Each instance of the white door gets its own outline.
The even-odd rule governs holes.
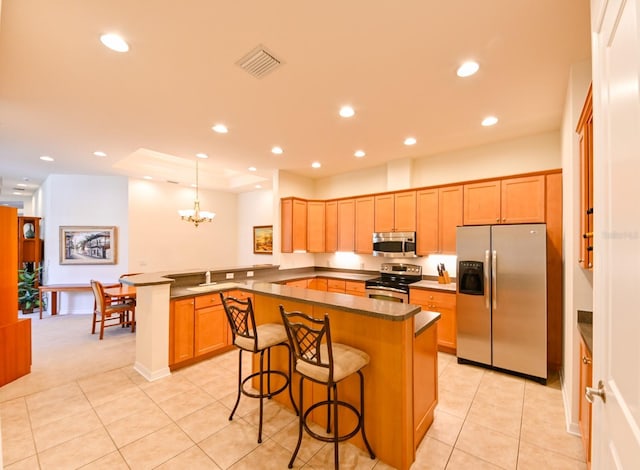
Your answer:
[[[640,0],[592,0],[594,123],[594,340],[593,378],[594,388],[602,380],[606,397],[606,402],[596,396],[593,407],[593,469],[638,469],[640,465],[640,312],[638,305],[638,292],[640,288],[640,30]]]

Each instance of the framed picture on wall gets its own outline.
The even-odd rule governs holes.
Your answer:
[[[60,264],[115,264],[117,252],[117,232],[116,227],[70,226],[60,226]]]
[[[253,226],[253,250],[254,254],[272,254],[273,246],[273,225],[267,226]]]

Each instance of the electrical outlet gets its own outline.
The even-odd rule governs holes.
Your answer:
[[[226,279],[234,279],[234,273],[226,273]]]
[[[247,277],[252,277],[254,276],[254,272],[252,271],[247,271],[246,276]]]

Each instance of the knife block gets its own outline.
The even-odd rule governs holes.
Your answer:
[[[439,276],[438,277],[438,283],[441,284],[449,284],[451,281],[448,273],[445,269],[445,271],[443,271],[443,275]]]

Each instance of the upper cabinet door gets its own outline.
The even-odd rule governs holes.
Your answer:
[[[355,216],[355,253],[372,254],[373,248],[372,236],[374,231],[374,197],[370,196],[356,199]]]
[[[337,209],[338,215],[338,236],[337,251],[353,252],[355,248],[355,199],[339,200]]]
[[[500,202],[501,188],[499,179],[480,183],[465,184],[463,202],[464,207],[463,214],[463,225],[484,225],[500,223]]]
[[[417,192],[417,225],[416,229],[417,243],[417,255],[427,255],[433,253],[438,253],[439,249],[438,194],[438,188],[422,190]]]
[[[375,196],[375,232],[389,232],[394,231],[394,194],[385,194],[381,195]]]
[[[463,189],[461,185],[439,188],[438,207],[438,225],[439,247],[439,252],[446,254],[456,254],[456,227],[462,225],[463,221]]]
[[[307,201],[296,198],[283,198],[281,201],[281,251],[284,253],[290,253],[294,251],[306,251],[307,247]]]
[[[401,232],[416,232],[416,191],[407,191],[394,194],[394,230]]]
[[[325,204],[325,250],[327,253],[336,252],[338,245],[338,222],[337,201],[327,201]]]
[[[307,201],[307,251],[314,253],[321,253],[325,251],[325,201]]]
[[[507,224],[530,223],[545,222],[545,175],[536,176],[504,179],[501,182],[502,195],[501,193],[501,218],[500,223]]]

